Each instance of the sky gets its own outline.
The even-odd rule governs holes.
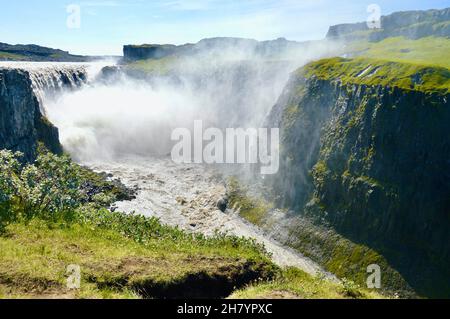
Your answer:
[[[228,36],[266,40],[284,37],[290,40],[315,40],[324,38],[330,25],[366,21],[370,15],[367,11],[369,4],[377,4],[383,16],[396,11],[450,8],[450,0],[215,0],[74,0],[30,0],[22,1],[0,0],[0,42],[15,44],[36,44],[66,50],[74,54],[95,55],[121,55],[123,44],[162,43],[182,44],[187,43],[194,43],[204,38]]]

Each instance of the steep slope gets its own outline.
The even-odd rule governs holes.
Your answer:
[[[48,94],[57,94],[60,89],[77,87],[86,80],[86,69],[80,66],[61,66],[53,68],[42,69],[31,66],[23,67],[17,65],[7,66],[0,66],[0,149],[7,149],[24,153],[24,161],[32,161],[35,157],[38,143],[42,142],[49,150],[55,153],[62,153],[62,147],[59,140],[58,129],[46,119],[41,100]]]
[[[364,244],[382,253],[389,261],[420,294],[430,296],[450,296],[450,174],[450,140],[449,69],[436,68],[375,60],[351,60],[335,58],[312,63],[296,72],[269,117],[268,124],[282,129],[282,160],[280,173],[268,181],[276,194],[281,194],[278,204],[296,209],[322,223],[329,223],[340,233],[358,243]]]
[[[41,114],[38,100],[32,89],[31,81],[26,71],[7,69],[0,69],[0,149],[8,149],[24,153],[24,160],[29,161],[35,157],[38,143],[40,141],[44,143],[48,149],[56,153],[61,153],[62,150],[59,141],[57,128],[47,121],[45,117]]]

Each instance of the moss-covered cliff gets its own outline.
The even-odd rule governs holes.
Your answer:
[[[27,71],[16,69],[0,69],[0,149],[8,149],[24,153],[24,161],[30,161],[35,158],[38,145],[40,141],[50,150],[55,153],[62,153],[62,148],[59,141],[58,129],[51,124],[41,113],[38,99],[33,91],[30,77]]]
[[[329,59],[313,63],[297,71],[269,117],[268,124],[280,127],[282,132],[282,161],[280,173],[268,181],[279,196],[278,203],[301,211],[322,223],[329,223],[340,233],[355,242],[364,244],[382,253],[420,295],[450,297],[450,124],[450,110],[448,89],[450,85],[450,77],[448,69],[370,60]]]

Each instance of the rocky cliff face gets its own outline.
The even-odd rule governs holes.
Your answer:
[[[65,89],[72,89],[79,86],[86,81],[87,69],[82,65],[61,65],[57,66],[33,64],[12,64],[0,67],[0,149],[8,149],[24,153],[24,161],[31,161],[35,158],[38,145],[40,141],[51,151],[57,154],[63,152],[59,140],[58,129],[45,118],[45,109],[43,103],[45,99],[58,93]]]
[[[339,38],[352,41],[357,39],[366,38],[371,41],[379,41],[389,37],[403,36],[412,39],[416,39],[428,36],[435,36],[450,37],[450,8],[439,10],[415,11],[398,12],[385,16],[381,17],[381,29],[371,30],[368,27],[366,22],[351,24],[343,24],[330,27],[327,38]]]
[[[11,69],[0,69],[0,149],[8,149],[24,153],[24,160],[31,161],[36,155],[39,140],[50,150],[56,153],[61,153],[62,150],[59,141],[57,128],[48,122],[45,117],[41,114],[39,102],[33,91],[30,77],[27,71]]]
[[[414,85],[414,74],[408,76],[408,85],[396,83],[395,79],[406,75],[395,74],[396,66],[392,64],[370,68],[370,62],[365,64],[334,60],[305,67],[295,74],[268,119],[268,125],[280,127],[282,132],[282,160],[280,173],[268,181],[276,194],[282,194],[278,199],[280,205],[292,208],[314,218],[317,222],[330,224],[339,232],[355,242],[362,243],[382,253],[389,261],[420,294],[432,296],[450,296],[450,128],[450,97],[447,90],[420,89]],[[348,78],[332,75],[338,68],[344,68]],[[375,85],[377,74],[391,85]],[[449,85],[448,71],[444,84]]]

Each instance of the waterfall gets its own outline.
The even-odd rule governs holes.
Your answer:
[[[60,95],[68,90],[74,90],[95,80],[100,71],[106,64],[102,63],[72,63],[38,62],[0,62],[0,68],[5,68],[23,70],[28,74],[33,92],[39,103],[41,114],[46,115],[45,101],[55,100]]]

